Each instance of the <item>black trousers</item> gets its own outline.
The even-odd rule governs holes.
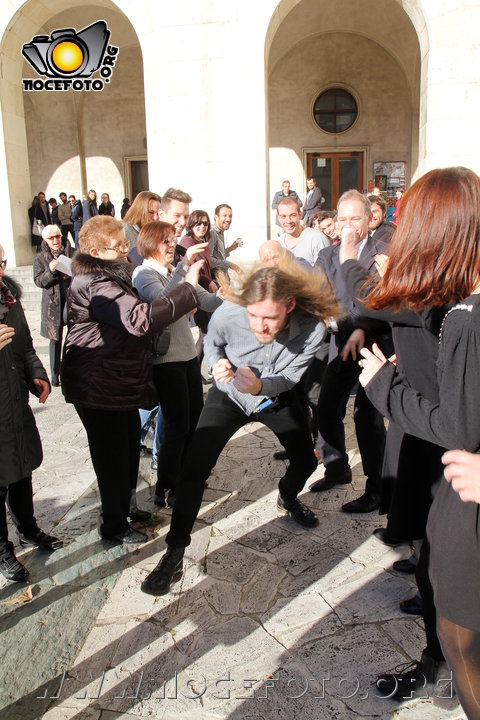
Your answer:
[[[199,364],[196,357],[189,361],[158,364],[153,366],[153,377],[159,399],[163,422],[163,433],[158,458],[158,464],[156,494],[161,495],[165,489],[175,490],[179,480],[184,457],[185,450],[191,440],[203,407],[203,391]]]
[[[58,381],[59,377],[62,346],[63,336],[63,330],[64,326],[62,324],[59,329],[59,333],[60,335],[58,340],[51,339],[49,343],[49,355],[51,375],[51,380],[54,382]]]
[[[234,433],[247,423],[254,421],[261,422],[274,432],[287,452],[289,463],[288,469],[279,482],[280,493],[286,500],[293,500],[303,488],[308,478],[317,467],[317,463],[313,449],[307,416],[294,391],[281,394],[279,403],[275,408],[264,410],[249,416],[223,392],[214,387],[209,392],[192,440],[187,450],[180,481],[178,485],[170,530],[166,538],[167,544],[174,547],[187,547],[191,540],[190,534],[200,509],[205,484],[223,449]]]
[[[106,537],[112,537],[128,529],[129,525],[128,520],[131,491],[136,487],[139,466],[141,425],[138,410],[103,410],[75,405],[76,410],[86,430],[92,462],[96,475],[100,493],[102,509],[102,517],[100,525],[100,533]]]
[[[32,478],[31,475],[7,486],[0,487],[0,557],[8,553],[13,552],[14,547],[13,543],[8,540],[8,530],[6,508],[6,503],[18,532],[30,536],[35,536],[39,529],[34,515],[33,500]]]
[[[317,415],[320,438],[320,449],[325,467],[325,477],[342,475],[349,466],[345,440],[344,422],[348,400],[358,381],[360,369],[350,356],[344,363],[339,356],[328,364],[323,380],[317,408]],[[359,385],[356,394],[354,408],[354,420],[358,445],[362,461],[363,471],[367,479],[365,492],[380,496],[382,471],[386,434],[383,417],[376,409],[366,395],[363,387]]]

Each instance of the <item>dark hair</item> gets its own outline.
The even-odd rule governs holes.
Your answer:
[[[218,216],[221,209],[223,208],[227,208],[231,210],[233,213],[231,206],[225,203],[224,203],[217,206],[214,211],[214,215],[217,216]]]
[[[459,166],[433,170],[423,176],[404,194],[400,208],[398,225],[390,245],[389,259],[386,270],[380,281],[365,299],[365,303],[373,309],[406,307],[413,310],[421,310],[429,307],[446,305],[469,296],[480,281],[480,178],[471,170]]]
[[[48,200],[49,205],[50,204],[53,202],[57,203],[57,202],[56,198],[52,197]]]
[[[129,204],[130,202],[129,198],[127,197],[123,199],[123,204]]]
[[[189,236],[194,237],[193,230],[194,226],[205,217],[206,217],[208,223],[206,237],[211,230],[211,225],[208,213],[202,210],[194,210],[190,215],[187,223],[186,230],[186,235]]]
[[[148,210],[148,205],[150,200],[161,202],[161,197],[157,194],[150,191],[140,191],[134,199],[132,204],[122,220],[131,225],[138,225],[139,229],[146,223],[150,221]]]
[[[385,200],[382,196],[375,195],[370,193],[367,197],[367,198],[371,204],[371,205],[376,204],[380,207],[384,215],[385,215],[387,208],[387,204]]]
[[[175,234],[175,229],[172,224],[161,221],[150,221],[141,228],[138,238],[137,245],[137,249],[142,258],[150,258],[155,256],[159,244],[163,242],[167,238]]]

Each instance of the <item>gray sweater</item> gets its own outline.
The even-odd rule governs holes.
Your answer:
[[[156,298],[164,296],[184,281],[188,266],[180,262],[172,272],[150,259],[135,269],[133,275],[133,284],[139,294],[141,299],[150,303]],[[187,314],[167,327],[170,337],[170,345],[165,355],[154,355],[153,363],[180,362],[191,360],[196,357],[196,350]],[[221,298],[216,294],[209,293],[197,284],[196,289],[200,308],[212,313],[222,302]]]

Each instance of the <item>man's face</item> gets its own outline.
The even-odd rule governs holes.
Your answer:
[[[62,244],[62,240],[60,232],[57,233],[45,239],[48,245],[52,251],[58,251],[60,248]]]
[[[311,190],[316,186],[316,182],[314,179],[311,179],[307,180],[307,187],[310,191]]]
[[[295,203],[282,203],[277,210],[279,221],[281,226],[286,233],[290,235],[295,233],[300,226],[300,214],[298,207]]]
[[[337,227],[340,237],[345,227],[349,227],[354,229],[357,242],[361,242],[368,234],[368,222],[369,218],[365,214],[365,208],[362,200],[345,200],[338,206],[337,219]]]
[[[59,196],[62,203],[66,203],[67,201],[67,197],[65,193],[61,193],[60,196]]]
[[[227,231],[231,225],[232,219],[232,210],[226,207],[220,208],[219,214],[214,217],[215,224],[218,229],[222,231]]]
[[[372,203],[371,209],[371,213],[369,221],[369,229],[374,230],[378,228],[382,223],[384,221],[385,215],[381,207],[376,203]]]
[[[45,203],[45,194],[42,192],[38,194],[38,197],[41,204]]]
[[[290,192],[290,184],[289,182],[285,182],[283,183],[282,184],[282,190],[284,194],[284,195],[288,195]]]
[[[324,233],[328,237],[333,240],[336,238],[336,230],[335,223],[333,218],[326,218],[319,223],[319,230]]]
[[[246,306],[250,328],[258,341],[263,344],[267,344],[272,343],[276,336],[283,330],[287,323],[288,313],[294,308],[294,302],[289,309],[283,303],[269,299],[263,300]]]
[[[177,200],[171,200],[170,204],[167,211],[160,209],[159,212],[159,218],[163,221],[172,224],[175,229],[175,237],[179,239],[187,223],[189,215],[189,204],[181,202]]]

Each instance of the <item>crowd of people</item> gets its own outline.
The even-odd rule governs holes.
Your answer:
[[[361,496],[342,505],[343,513],[387,513],[387,525],[374,530],[375,538],[386,545],[410,544],[414,550],[411,559],[395,563],[394,570],[415,574],[419,591],[415,611],[423,614],[427,642],[420,660],[405,668],[378,676],[377,688],[384,697],[411,698],[416,689],[431,693],[450,667],[458,697],[468,718],[479,718],[480,699],[480,455],[480,415],[475,380],[480,354],[480,219],[480,177],[463,167],[428,171],[397,199],[396,224],[387,221],[384,197],[349,189],[340,196],[335,210],[322,210],[323,194],[310,177],[304,202],[285,180],[273,200],[279,235],[261,245],[255,266],[245,273],[230,257],[242,241],[224,242],[234,212],[228,203],[216,206],[212,224],[206,210],[190,211],[191,195],[171,187],[162,196],[146,190],[122,207],[123,223],[115,219],[115,209],[106,192],[99,207],[93,189],[82,202],[61,192],[59,205],[39,192],[29,212],[36,249],[34,280],[43,291],[41,334],[50,340],[51,385],[61,385],[66,401],[73,404],[85,428],[101,498],[100,535],[104,540],[132,544],[145,542],[146,534],[132,525],[151,516],[136,505],[136,485],[145,425],[157,416],[153,462],[157,472],[155,505],[173,507],[166,552],[141,585],[144,593],[164,595],[182,575],[184,557],[209,476],[223,448],[239,428],[255,419],[276,433],[288,463],[278,486],[277,510],[307,529],[319,523],[315,514],[298,496],[321,459],[325,474],[308,488],[314,494],[353,482],[345,441],[344,422],[349,398],[354,395],[354,422],[366,485]],[[4,274],[6,262],[0,247],[0,359],[5,370],[0,381],[1,468],[7,467],[0,486],[0,570],[9,580],[22,581],[28,572],[16,557],[8,535],[5,507],[7,501],[21,541],[53,552],[62,543],[38,529],[33,512],[31,472],[41,463],[41,446],[28,401],[29,389],[45,403],[51,386],[34,350],[20,301],[20,288]],[[23,428],[20,433],[8,410],[14,392],[23,397]],[[201,363],[204,356],[210,378],[201,378]],[[202,382],[212,384],[204,404]],[[198,342],[192,336],[192,323],[198,326]],[[7,365],[17,368],[14,378],[6,372]],[[63,326],[68,325],[62,356]]]

